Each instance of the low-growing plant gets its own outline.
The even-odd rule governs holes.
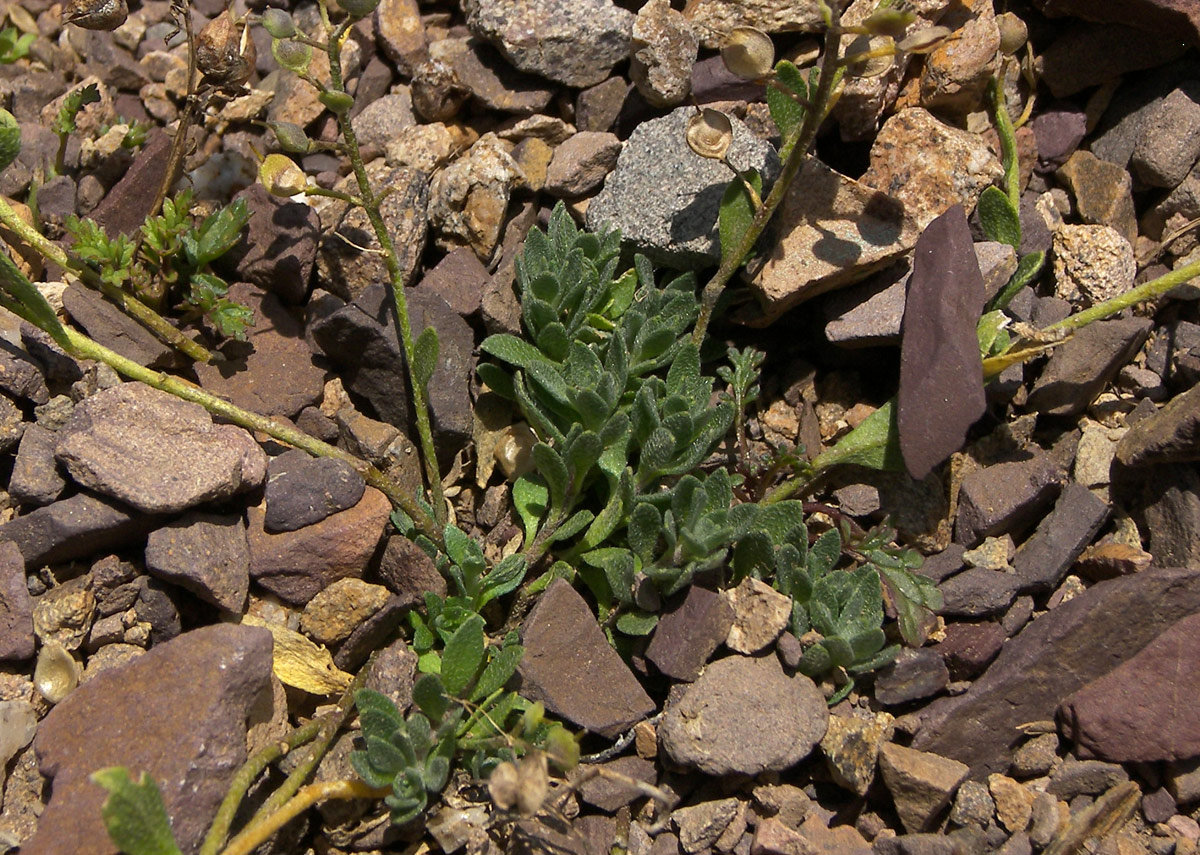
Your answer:
[[[262,17],[277,63],[313,86],[340,129],[337,142],[315,143],[296,125],[270,124],[282,152],[264,157],[260,178],[275,195],[331,196],[365,211],[385,260],[407,369],[428,490],[416,496],[364,461],[279,422],[231,405],[192,385],[133,363],[62,323],[44,297],[6,254],[0,252],[0,305],[39,327],[76,359],[99,359],[124,375],[199,404],[229,421],[317,454],[346,460],[395,504],[394,525],[425,549],[451,584],[447,596],[430,595],[409,616],[409,638],[419,660],[412,709],[401,712],[384,695],[362,688],[366,667],[335,707],[250,758],[236,776],[200,850],[201,855],[249,853],[301,811],[330,798],[384,799],[396,823],[420,817],[457,770],[478,780],[490,775],[495,803],[503,812],[519,800],[497,794],[518,757],[567,769],[579,758],[575,739],[507,686],[524,652],[513,629],[536,594],[558,576],[586,584],[613,641],[651,632],[665,599],[697,581],[730,586],[748,578],[767,580],[793,601],[791,628],[802,641],[801,671],[839,684],[834,700],[852,690],[854,678],[889,662],[904,643],[921,644],[941,599],[934,584],[915,573],[921,556],[898,545],[886,524],[863,533],[844,520],[819,525],[794,498],[837,464],[900,469],[896,402],[890,401],[809,463],[793,449],[780,449],[768,461],[751,460],[746,422],[765,355],[752,349],[727,351],[728,364],[704,364],[701,348],[725,287],[753,253],[848,77],[873,74],[899,52],[928,51],[948,34],[936,27],[905,35],[915,17],[886,2],[859,27],[843,26],[833,8],[818,0],[825,27],[824,52],[808,72],[775,58],[771,38],[744,27],[730,34],[723,55],[736,74],[760,81],[779,133],[781,172],[769,189],[755,171],[734,172],[719,209],[720,266],[700,292],[692,273],[662,277],[643,256],[622,270],[618,234],[581,232],[560,205],[545,232],[532,231],[517,265],[524,335],[495,335],[484,341],[480,377],[495,394],[508,399],[538,438],[530,453],[532,469],[512,483],[511,500],[526,534],[520,550],[490,565],[481,546],[448,521],[425,400],[439,345],[432,328],[414,336],[408,318],[401,267],[378,205],[388,191],[371,186],[349,115],[354,103],[342,77],[341,50],[351,27],[374,10],[376,0],[341,0],[344,17],[322,0],[317,33],[300,33],[288,12],[267,8]],[[245,317],[207,266],[236,241],[246,210],[231,205],[196,222],[187,194],[168,198],[181,172],[189,128],[215,100],[239,92],[255,63],[247,21],[224,11],[195,36],[185,0],[174,0],[169,13],[187,39],[189,85],[163,183],[139,234],[112,240],[82,219],[68,224],[77,242],[68,253],[0,202],[0,220],[17,238],[90,285],[194,360],[216,358],[161,317],[156,307],[206,315],[221,334],[238,336]],[[170,855],[179,851],[154,781],[109,768],[93,778],[110,792],[102,814],[114,842],[129,855]],[[1008,299],[1040,273],[1041,259],[1026,256],[977,329],[986,377],[1046,349],[1038,337],[1009,335],[1002,311]],[[992,92],[1004,154],[1005,190],[986,193],[980,212],[990,236],[1019,245],[1015,145],[998,85]],[[304,784],[356,708],[363,733],[352,763],[361,780]],[[1051,330],[1065,333],[1143,300],[1154,298],[1200,273],[1199,261],[1067,319]],[[355,193],[317,188],[288,156],[319,149],[339,151],[352,166]],[[243,798],[272,762],[301,748],[303,758],[231,841],[228,837]],[[730,122],[710,108],[688,127],[688,142],[701,155],[726,160]],[[126,3],[72,0],[64,20],[93,29],[111,29],[125,20]],[[55,126],[62,144],[53,169],[61,170],[77,113],[94,95],[85,86],[68,98]],[[0,110],[0,170],[20,152],[20,130],[12,115]],[[28,48],[30,39],[0,33],[0,62]],[[309,73],[316,49],[329,57],[328,79]]]

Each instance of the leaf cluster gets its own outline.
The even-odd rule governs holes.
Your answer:
[[[172,199],[165,199],[161,214],[149,218],[140,226],[141,239],[138,243],[123,234],[111,239],[92,219],[69,217],[64,225],[74,239],[73,252],[96,271],[103,282],[138,296],[159,286],[169,295],[176,295],[181,309],[194,316],[205,315],[220,335],[242,340],[253,318],[251,309],[227,298],[228,284],[211,271],[211,264],[235,246],[250,217],[243,199],[210,213],[198,223],[191,214],[192,194],[185,190]]]
[[[796,601],[795,625],[801,634],[815,629],[827,640],[813,645],[805,667],[817,675],[836,667],[868,671],[893,658],[897,647],[885,645],[883,572],[894,573],[897,581],[886,583],[911,624],[927,617],[935,596],[911,580],[909,565],[888,550],[890,541],[870,540],[856,570],[833,569],[843,554],[843,541],[835,530],[810,545],[801,502],[736,502],[737,478],[723,466],[705,466],[739,414],[759,395],[760,351],[730,349],[728,365],[715,368],[729,392],[714,398],[714,378],[703,371],[699,350],[687,334],[700,309],[689,274],[658,284],[648,259],[638,257],[631,272],[617,273],[618,236],[581,233],[560,205],[552,214],[547,233],[532,231],[517,267],[527,338],[495,334],[481,348],[504,364],[481,363],[478,373],[491,389],[512,401],[540,439],[532,451],[533,470],[512,483],[512,501],[526,532],[525,554],[534,562],[551,550],[558,560],[552,569],[579,577],[597,598],[601,619],[625,635],[645,635],[653,629],[662,600],[702,577],[731,585],[748,576],[771,580]],[[878,456],[874,442],[858,456]]]
[[[563,766],[570,766],[579,759],[574,740],[559,724],[546,721],[540,705],[531,704],[504,687],[516,670],[523,652],[513,633],[498,646],[486,644],[483,619],[475,613],[463,621],[435,655],[428,651],[421,661],[426,672],[413,684],[413,708],[405,718],[386,695],[363,689],[354,695],[361,722],[364,749],[351,753],[351,765],[368,786],[392,788],[386,799],[393,823],[402,824],[423,813],[430,798],[445,788],[455,761],[460,759],[474,777],[485,777],[500,761],[511,760],[530,747],[547,747]]]
[[[32,45],[36,38],[35,33],[21,33],[17,28],[9,26],[0,31],[0,64],[12,64],[27,56]]]

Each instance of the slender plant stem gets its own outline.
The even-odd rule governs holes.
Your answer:
[[[262,771],[273,762],[298,747],[312,740],[319,734],[322,722],[314,720],[294,730],[282,739],[269,745],[247,760],[235,775],[228,791],[219,808],[199,851],[199,855],[216,855],[226,840],[235,815],[246,793]]]
[[[273,823],[276,815],[286,809],[288,803],[314,771],[350,714],[353,706],[355,692],[362,687],[375,657],[371,658],[360,670],[342,695],[335,710],[320,720],[319,733],[311,743],[308,754],[297,765],[282,784],[268,797],[251,818],[238,837],[240,838],[258,826]]]
[[[388,272],[400,342],[404,352],[422,457],[435,518],[444,527],[447,518],[444,495],[432,435],[429,410],[425,387],[414,374],[415,341],[412,332],[405,293],[405,283],[393,240],[380,212],[378,200],[367,175],[354,129],[347,112],[339,112],[337,119],[363,202],[363,208],[384,253],[384,260]],[[327,45],[330,67],[331,91],[344,93],[340,59],[341,36],[348,24],[343,24],[334,32]]]
[[[80,260],[70,255],[57,244],[47,238],[23,220],[4,199],[0,197],[0,221],[23,241],[50,261],[62,268],[76,274],[84,283],[101,292],[126,313],[139,322],[158,338],[187,356],[194,361],[210,363],[216,361],[214,354],[201,345],[185,336],[151,308],[112,284],[103,281],[93,270]]]
[[[1002,84],[996,77],[992,77],[988,85],[993,101],[993,109],[997,134],[1000,142],[1004,175],[1005,192],[1014,211],[1019,210],[1020,178],[1014,128],[1009,115]]]
[[[391,788],[373,788],[360,781],[341,780],[330,782],[312,784],[301,789],[277,811],[263,821],[247,828],[230,842],[222,855],[249,855],[286,824],[310,808],[325,801],[340,799],[382,799],[391,792]]]
[[[0,305],[43,330],[61,347],[76,358],[97,360],[108,365],[120,374],[202,406],[211,413],[250,430],[262,432],[314,455],[344,460],[357,470],[367,483],[384,493],[395,505],[411,517],[416,527],[437,544],[442,544],[442,530],[414,497],[407,494],[396,483],[370,464],[341,449],[319,440],[289,425],[236,406],[178,378],[145,367],[109,349],[60,322],[43,296],[5,254],[0,253]]]
[[[703,342],[716,303],[728,282],[742,265],[784,198],[789,187],[800,170],[828,108],[835,85],[841,34],[839,28],[831,27],[826,31],[824,51],[816,93],[812,98],[812,107],[806,113],[793,145],[777,179],[733,252],[723,258],[717,271],[703,289],[700,310],[692,336],[693,342],[698,345]]]
[[[1070,316],[1063,320],[1044,328],[1043,332],[1054,333],[1062,332],[1071,333],[1091,323],[1114,315],[1141,302],[1152,300],[1161,296],[1195,278],[1200,277],[1200,259],[1145,283],[1111,299]]]

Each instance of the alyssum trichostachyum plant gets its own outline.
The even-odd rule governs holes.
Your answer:
[[[201,404],[217,416],[316,454],[345,459],[394,502],[396,526],[428,551],[452,585],[447,597],[430,596],[409,618],[420,672],[406,716],[381,695],[362,689],[366,668],[334,707],[250,759],[236,776],[200,850],[205,855],[250,852],[291,818],[327,798],[383,798],[397,823],[420,817],[457,769],[490,781],[496,807],[536,812],[547,759],[563,771],[578,761],[577,742],[533,704],[505,688],[523,653],[515,629],[532,598],[554,578],[578,579],[595,598],[603,624],[618,647],[652,630],[664,600],[699,578],[727,585],[749,577],[767,580],[793,600],[792,630],[806,641],[801,670],[848,693],[855,677],[891,660],[898,647],[887,631],[885,605],[895,612],[899,639],[919,645],[940,599],[936,588],[912,572],[920,556],[895,546],[886,526],[863,534],[845,525],[810,532],[803,503],[792,499],[836,464],[897,467],[895,405],[890,403],[809,464],[784,452],[792,476],[763,494],[747,490],[746,476],[763,474],[746,456],[744,418],[754,400],[762,353],[734,349],[715,371],[728,390],[717,403],[700,352],[719,296],[753,251],[848,77],[874,73],[897,53],[927,49],[948,35],[885,3],[857,27],[842,26],[839,12],[823,3],[825,38],[821,59],[807,72],[774,57],[769,37],[745,28],[730,34],[723,54],[731,70],[766,84],[766,99],[781,134],[781,173],[769,190],[753,171],[733,174],[720,210],[721,264],[699,294],[691,273],[663,280],[644,257],[621,269],[618,235],[581,233],[560,207],[545,232],[531,231],[517,268],[524,334],[488,337],[479,373],[491,394],[509,400],[532,434],[528,469],[512,483],[512,500],[526,535],[519,551],[490,566],[480,546],[447,521],[425,395],[439,346],[431,328],[414,337],[408,319],[401,269],[348,116],[354,102],[342,77],[341,48],[351,25],[374,9],[373,0],[343,0],[340,13],[321,1],[318,33],[301,33],[287,13],[272,8],[262,15],[278,63],[315,86],[341,131],[336,148],[350,163],[357,191],[344,193],[316,188],[288,156],[315,149],[301,127],[277,123],[272,128],[282,153],[267,154],[259,176],[279,196],[331,195],[364,209],[385,260],[409,376],[428,494],[412,496],[366,462],[269,418],[231,406],[182,380],[147,370],[61,323],[39,291],[5,254],[0,254],[0,305],[40,328],[74,358],[101,360],[125,376]],[[22,241],[104,295],[193,360],[212,361],[220,356],[182,335],[158,313],[168,306],[207,316],[218,334],[237,336],[239,314],[206,266],[237,239],[245,212],[230,207],[196,223],[186,194],[169,197],[182,168],[187,129],[213,101],[243,85],[253,64],[247,22],[225,12],[194,36],[184,5],[172,9],[188,43],[189,85],[167,173],[145,225],[134,238],[109,240],[81,220],[71,226],[77,243],[64,251],[0,200],[0,220]],[[94,776],[111,793],[103,813],[112,838],[129,855],[178,852],[154,781],[111,768]],[[985,376],[1045,349],[1038,337],[1010,337],[1002,316],[1005,301],[1037,276],[1041,259],[1022,260],[1013,281],[979,322]],[[1015,149],[998,87],[994,87],[996,122],[1005,152],[1005,190],[986,193],[980,211],[989,234],[1016,245]],[[304,784],[355,708],[363,731],[352,762],[360,780]],[[1197,262],[1055,325],[1064,332],[1162,294],[1200,272]],[[297,749],[305,758],[232,839],[233,818],[246,793],[270,764]],[[74,25],[111,30],[127,14],[123,0],[72,0],[66,18]],[[707,109],[689,127],[689,143],[700,156],[724,159],[728,121]],[[0,169],[19,152],[19,127],[0,111]],[[484,618],[500,601],[510,604],[505,629],[491,642]],[[308,70],[314,50],[329,57],[327,78]]]

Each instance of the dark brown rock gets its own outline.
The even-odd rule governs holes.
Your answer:
[[[483,295],[491,280],[491,275],[470,248],[461,247],[451,251],[420,279],[417,288],[432,290],[463,318],[475,317],[479,315]]]
[[[1046,791],[1066,801],[1070,801],[1080,795],[1099,796],[1114,786],[1130,779],[1125,769],[1118,764],[1092,759],[1078,760],[1074,758],[1068,758],[1052,772]]]
[[[1090,21],[1112,24],[1124,24],[1156,35],[1167,41],[1182,39],[1194,45],[1200,45],[1200,9],[1188,0],[1036,0],[1036,4],[1050,15],[1070,15]]]
[[[946,627],[945,638],[933,649],[943,657],[951,679],[957,681],[971,679],[983,672],[1000,651],[1007,635],[1000,623],[989,622],[978,623],[953,622]]]
[[[1084,223],[1108,225],[1120,232],[1133,246],[1137,236],[1137,225],[1132,192],[1132,179],[1124,168],[1104,160],[1087,151],[1078,151],[1058,171],[1057,176],[1064,181],[1073,193],[1078,214]]]
[[[383,285],[372,285],[353,303],[314,324],[313,333],[324,352],[342,368],[345,387],[368,400],[382,419],[406,431],[411,423],[408,381],[397,336],[390,294]],[[439,357],[428,388],[432,425],[440,459],[446,464],[472,435],[472,410],[468,386],[473,363],[474,335],[468,324],[433,291],[416,288],[408,292],[408,308],[413,335],[430,325],[439,333]]]
[[[1161,566],[1178,563],[1192,566],[1200,561],[1200,473],[1195,465],[1166,464],[1139,471],[1142,482],[1142,514],[1149,537],[1149,548],[1155,563]]]
[[[146,328],[106,300],[96,291],[77,283],[68,286],[62,294],[63,306],[72,319],[82,327],[90,337],[121,355],[143,366],[160,369],[171,367],[175,361],[174,351],[149,332]]]
[[[1074,562],[1088,545],[1109,516],[1109,506],[1080,484],[1070,483],[1062,492],[1052,511],[1017,551],[1012,563],[1020,582],[1020,590],[1024,592],[1052,589],[1060,583]]]
[[[963,478],[960,490],[955,533],[956,541],[973,548],[986,537],[1008,533],[1018,538],[1037,520],[1058,492],[1065,473],[1049,454],[1037,454],[1024,460],[998,463],[970,473]]]
[[[670,701],[658,729],[662,749],[675,762],[712,775],[744,774],[750,775],[787,769],[806,758],[825,734],[830,716],[822,694],[807,676],[786,674],[775,655],[760,657],[731,656],[710,664],[698,680]]]
[[[259,183],[255,183],[234,198],[245,200],[251,216],[247,227],[238,243],[219,261],[220,269],[229,272],[232,278],[252,284],[275,295],[287,305],[300,305],[307,295],[320,237],[320,219],[314,207],[273,196]]]
[[[612,738],[653,712],[656,707],[628,668],[608,642],[583,598],[565,580],[556,580],[546,590],[523,624],[521,636],[525,651],[519,667],[522,695],[534,701],[542,701],[550,712],[602,736]]]
[[[1000,613],[1011,603],[1018,590],[1020,580],[1015,574],[983,568],[970,568],[949,578],[939,585],[945,603],[938,614],[957,617],[984,617]]]
[[[299,449],[293,449],[272,459],[268,467],[268,479],[265,492],[266,508],[264,527],[269,532],[293,531],[321,521],[330,515],[353,507],[362,497],[365,487],[363,479],[346,461],[333,458],[316,458]]]
[[[584,802],[608,813],[612,813],[640,797],[641,793],[637,788],[613,779],[598,775],[586,779],[579,789],[579,796]],[[631,779],[654,785],[657,779],[657,770],[654,762],[635,756],[626,756],[601,765],[603,769]],[[583,766],[578,770],[586,776],[588,772],[589,766]]]
[[[0,525],[0,539],[13,541],[22,553],[27,567],[35,568],[44,564],[63,562],[117,549],[138,541],[150,530],[160,524],[161,519],[146,515],[110,498],[81,493],[36,510]]]
[[[1075,742],[1079,756],[1119,762],[1147,762],[1183,760],[1200,754],[1200,708],[1193,702],[1200,688],[1200,613],[1179,620],[1127,661],[1073,693],[1059,705],[1058,714],[1065,735]]]
[[[1035,138],[1039,170],[1050,170],[1065,163],[1077,149],[1087,130],[1087,116],[1082,108],[1068,101],[1061,101],[1044,106],[1030,123]]]
[[[164,132],[156,128],[149,133],[145,143],[122,178],[109,191],[90,215],[103,229],[111,239],[123,234],[135,236],[149,213],[154,200],[154,193],[146,188],[158,188],[165,177],[172,139]]]
[[[66,425],[57,434],[56,457],[76,482],[127,503],[147,513],[173,513],[208,501],[224,499],[255,485],[248,480],[247,457],[256,452],[265,464],[265,456],[245,430],[229,425],[214,425],[205,408],[133,381],[98,392],[77,405]]]
[[[680,601],[663,614],[658,623],[646,652],[646,657],[662,673],[676,680],[689,681],[695,680],[714,651],[725,640],[733,621],[733,613],[722,594],[692,584]]]
[[[477,39],[444,39],[431,48],[431,55],[443,61],[452,68],[456,81],[489,109],[521,115],[538,113],[545,110],[553,97],[553,90],[539,77],[521,72],[508,63],[489,44]]]
[[[447,581],[438,571],[431,558],[416,543],[401,535],[394,535],[388,538],[380,559],[378,571],[381,581],[408,606],[423,604],[425,592],[431,592],[444,597],[447,592]]]
[[[985,402],[976,329],[985,298],[984,286],[963,207],[955,205],[928,224],[915,246],[912,273],[907,287],[902,339],[900,381],[897,406],[899,442],[907,471],[918,481],[962,445],[967,429],[984,413]]]
[[[265,511],[260,507],[251,507],[248,512],[247,532],[251,558],[250,575],[256,583],[290,603],[303,605],[330,583],[342,578],[361,576],[383,534],[391,509],[387,497],[371,487],[353,508],[334,514],[317,523],[295,531],[272,534],[264,530]]]
[[[1100,582],[1032,622],[1023,632],[1007,642],[992,666],[961,696],[936,700],[923,712],[914,747],[961,760],[971,766],[973,778],[1008,770],[1010,748],[1019,723],[1049,719],[1060,702],[1072,693],[1131,657],[1170,624],[1200,610],[1200,570],[1152,568],[1136,575]]]
[[[1157,37],[1142,30],[1111,24],[1100,25],[1079,22],[1066,25],[1044,51],[1041,79],[1056,98],[1066,97],[1129,72],[1164,64],[1183,55],[1188,46],[1181,40]],[[1121,1],[1111,0],[1110,6]]]
[[[1076,332],[1074,337],[1057,347],[1029,394],[1028,407],[1035,412],[1064,417],[1075,416],[1085,411],[1103,387],[1143,344],[1153,325],[1151,320],[1143,318],[1129,318],[1095,322]]]
[[[31,658],[35,651],[34,625],[32,615],[33,605],[26,582],[25,563],[17,546],[9,541],[0,541],[0,661],[25,660]]]
[[[229,297],[251,308],[254,316],[253,325],[248,328],[246,342],[230,342],[225,347],[227,360],[218,364],[196,364],[195,369],[201,387],[243,408],[267,415],[278,415],[293,419],[303,408],[319,402],[327,375],[325,369],[315,364],[313,351],[305,340],[303,326],[295,310],[287,308],[274,294],[266,293],[246,283],[235,283],[229,290]]]
[[[136,775],[145,770],[159,785],[176,840],[184,851],[195,850],[231,780],[246,755],[246,718],[253,703],[269,686],[272,663],[270,634],[262,629],[223,624],[195,630],[121,667],[102,672],[67,697],[41,723],[34,743],[42,773],[54,779],[51,799],[40,819],[37,833],[21,847],[28,855],[116,855],[117,849],[106,833],[99,814],[106,792],[88,779],[91,772],[114,765],[127,767]]]
[[[31,360],[28,354],[6,341],[0,341],[0,390],[13,397],[26,399],[37,405],[45,404],[49,399],[49,393],[43,376],[37,365]]]
[[[37,424],[26,425],[17,451],[8,487],[10,495],[22,504],[42,506],[55,501],[65,490],[67,483],[57,464],[54,455],[56,434]]]
[[[946,664],[937,652],[929,648],[910,649],[906,648],[899,653],[895,660],[877,671],[874,678],[875,699],[886,706],[893,706],[932,696],[943,690],[949,682],[949,674]]]
[[[245,606],[249,583],[249,567],[250,559],[245,526],[240,516],[191,513],[152,532],[148,538],[145,554],[146,569],[151,574],[189,590],[199,598],[233,614],[241,614]]]
[[[334,655],[334,665],[340,669],[352,673],[364,664],[373,652],[379,649],[389,638],[394,638],[411,607],[403,603],[399,596],[391,595],[380,608],[356,626],[351,633],[340,645]]]
[[[1151,417],[1141,420],[1129,430],[1117,445],[1116,460],[1123,465],[1132,467],[1152,464],[1185,462],[1200,459],[1200,386],[1195,386],[1175,397]]]

